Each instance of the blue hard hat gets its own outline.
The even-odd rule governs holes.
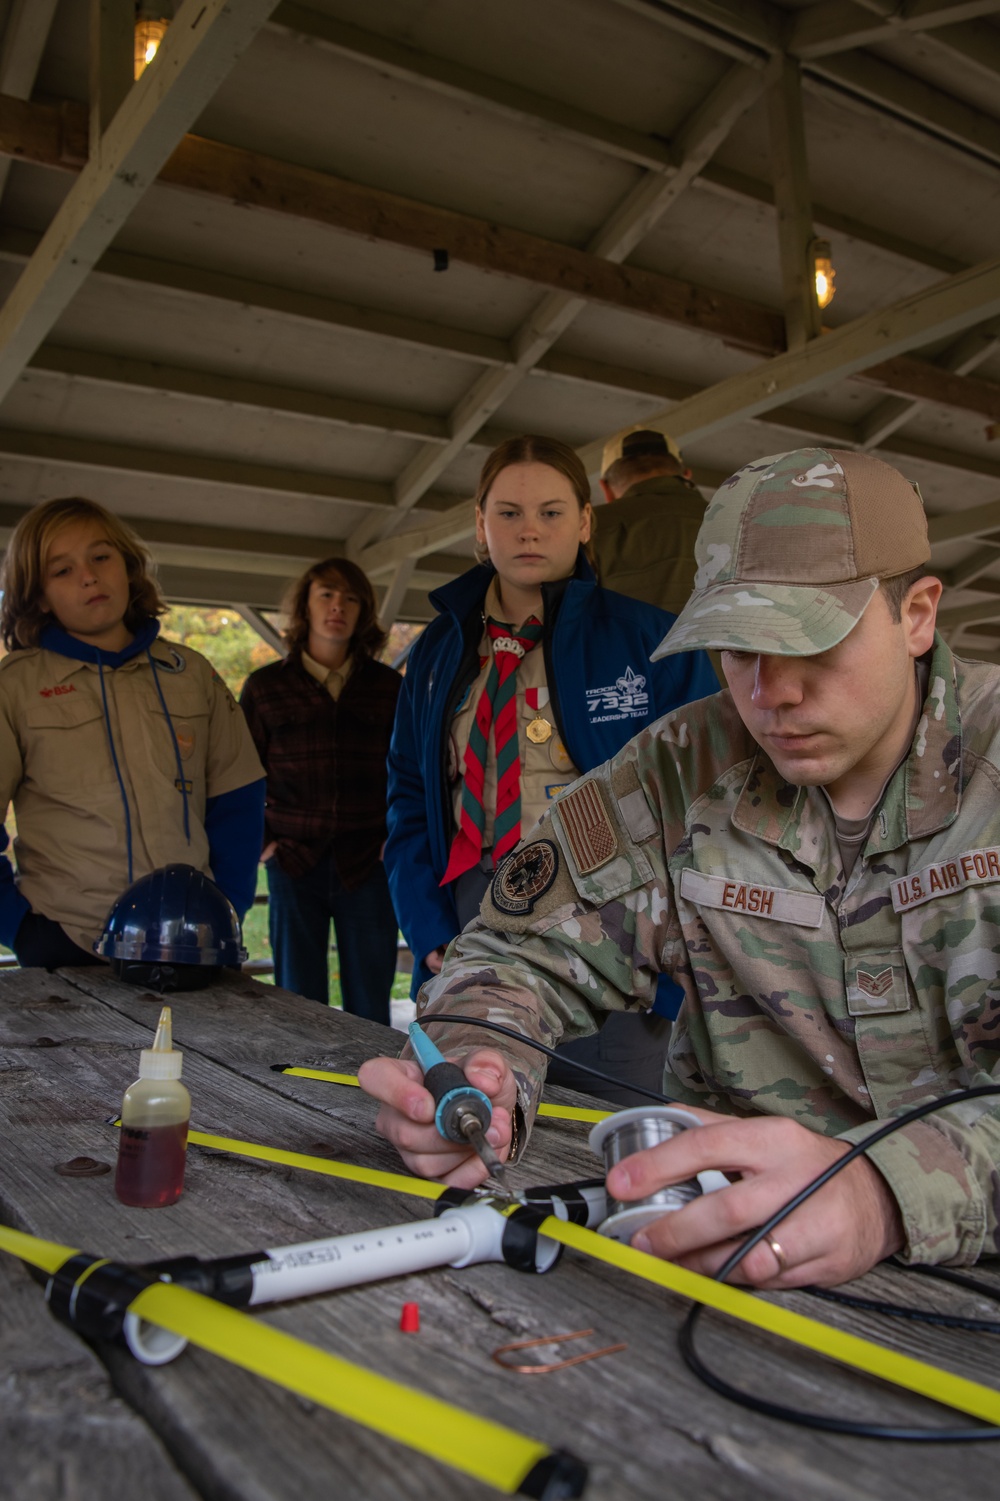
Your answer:
[[[95,952],[110,961],[117,977],[163,990],[193,989],[208,984],[221,966],[238,966],[248,957],[242,943],[239,919],[230,901],[211,879],[188,864],[171,864],[149,873],[128,887],[110,910],[101,938],[94,943]]]

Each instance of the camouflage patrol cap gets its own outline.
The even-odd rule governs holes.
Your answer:
[[[769,456],[742,467],[720,487],[710,503],[697,539],[694,592],[668,635],[652,655],[654,660],[678,652],[708,648],[790,656],[814,655],[838,644],[858,622],[881,581],[928,562],[930,555],[926,518],[919,490],[892,467],[865,453],[809,448]]]
[[[602,455],[600,474],[603,478],[612,466],[621,459],[629,460],[639,458],[671,458],[679,464],[683,463],[681,452],[673,438],[667,434],[636,424],[615,434],[605,445]]]

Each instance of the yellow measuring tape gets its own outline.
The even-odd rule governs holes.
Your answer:
[[[505,1492],[515,1494],[537,1466],[554,1455],[549,1446],[331,1354],[205,1296],[167,1283],[157,1283],[141,1291],[129,1304],[129,1311],[236,1365]],[[0,1225],[0,1248],[52,1275],[78,1251]],[[92,1265],[81,1274],[80,1283],[97,1268]]]
[[[725,1284],[639,1251],[584,1228],[549,1216],[539,1227],[539,1233],[605,1263],[833,1359],[971,1415],[1000,1426],[1000,1392],[945,1371],[929,1363],[890,1350],[876,1342],[846,1333],[819,1321],[791,1311],[731,1285]],[[447,1189],[440,1183],[356,1166],[199,1132],[190,1132],[189,1141],[202,1146],[276,1162],[429,1199],[439,1198]]]
[[[612,1112],[587,1108],[543,1103],[538,1108],[538,1116],[543,1118],[562,1119],[592,1123],[596,1123],[607,1118]],[[294,1066],[287,1066],[278,1070],[282,1074],[319,1080],[349,1086],[358,1087],[358,1077],[353,1075]]]

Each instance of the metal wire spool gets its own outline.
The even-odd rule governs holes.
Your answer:
[[[603,1159],[606,1173],[618,1162],[635,1153],[661,1144],[684,1130],[701,1124],[697,1117],[679,1107],[654,1107],[641,1106],[617,1113],[594,1126],[589,1137],[590,1150]],[[696,1178],[663,1188],[642,1200],[619,1201],[608,1195],[608,1217],[599,1227],[599,1234],[627,1243],[636,1231],[666,1213],[681,1208],[703,1191]]]

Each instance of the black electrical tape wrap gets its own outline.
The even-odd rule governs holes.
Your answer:
[[[566,1450],[554,1450],[536,1463],[520,1483],[517,1494],[532,1498],[536,1501],[571,1501],[582,1496],[588,1476],[587,1465]]]
[[[53,1314],[88,1338],[110,1340],[120,1337],[129,1305],[143,1289],[159,1281],[157,1275],[132,1266],[109,1262],[80,1253],[68,1260],[51,1276],[46,1288],[46,1299]]]
[[[249,1306],[254,1284],[250,1268],[255,1264],[268,1260],[267,1252],[260,1251],[205,1261],[193,1256],[185,1256],[144,1265],[143,1269],[171,1282],[234,1307],[243,1308]]]
[[[555,1213],[551,1202],[556,1199],[565,1206],[570,1222],[586,1226],[589,1218],[590,1207],[581,1190],[585,1188],[604,1188],[604,1179],[594,1178],[565,1184],[538,1186],[533,1186],[522,1191],[528,1207],[547,1207],[547,1212]]]
[[[448,1186],[433,1203],[433,1217],[439,1217],[445,1210],[466,1207],[480,1200],[478,1195],[471,1191]]]
[[[525,1206],[507,1216],[500,1247],[506,1264],[517,1270],[528,1273],[537,1273],[536,1257],[539,1227],[549,1215],[549,1210]],[[560,1245],[557,1256],[546,1270],[551,1270],[561,1257],[562,1249]]]

